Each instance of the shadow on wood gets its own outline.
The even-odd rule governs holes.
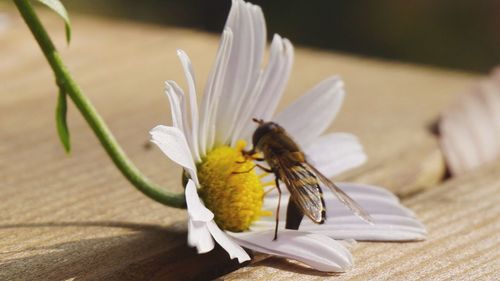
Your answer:
[[[0,272],[17,273],[8,277],[18,280],[97,280],[201,280],[210,279],[227,273],[241,266],[235,261],[231,261],[223,249],[219,248],[207,254],[198,255],[195,249],[183,244],[172,247],[172,240],[185,240],[187,233],[174,227],[168,228],[155,225],[107,221],[100,222],[59,222],[8,224],[0,225],[0,229],[15,228],[57,228],[66,227],[87,228],[92,227],[99,228],[103,227],[124,228],[135,231],[136,233],[101,238],[83,239],[48,246],[34,247],[17,251],[8,251],[0,253],[0,255],[10,255],[17,254],[22,257],[5,260],[0,265]],[[151,247],[157,248],[156,252],[149,251]]]

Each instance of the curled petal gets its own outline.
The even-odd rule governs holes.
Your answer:
[[[169,80],[165,82],[165,91],[170,103],[172,115],[173,126],[180,129],[185,136],[189,144],[191,138],[191,134],[188,123],[187,114],[187,109],[185,103],[183,91],[180,88],[174,81]]]
[[[188,212],[191,220],[195,221],[206,222],[213,220],[214,214],[208,209],[204,206],[199,197],[195,183],[191,180],[188,180],[185,191],[185,194]]]
[[[198,163],[201,159],[199,151],[199,137],[198,139],[199,119],[197,97],[195,86],[195,78],[194,73],[190,59],[184,51],[178,49],[177,53],[183,67],[189,91],[189,101],[191,117],[191,137],[192,135],[191,144],[191,149],[196,160]],[[184,120],[184,122],[188,122],[188,120]]]
[[[270,230],[268,231],[237,233],[230,233],[244,247],[260,252],[297,260],[317,270],[328,272],[344,272],[353,265],[353,258],[349,251],[339,242],[327,236],[300,231],[286,230],[281,230],[278,235],[278,239],[273,242],[274,231]]]
[[[225,233],[216,225],[214,221],[207,222],[208,229],[213,237],[221,247],[225,249],[228,254],[229,254],[231,259],[237,258],[239,263],[245,262],[250,259],[249,255],[236,243]]]
[[[237,258],[240,263],[249,260],[250,258],[246,252],[220,229],[213,220],[214,216],[212,212],[205,207],[199,198],[195,184],[192,180],[189,180],[185,190],[188,213],[190,218],[188,224],[188,244],[197,248],[199,253],[205,253],[211,251],[214,247],[214,240],[226,250],[232,259]]]
[[[214,242],[211,234],[210,233],[206,223],[198,221],[194,221],[190,219],[188,222],[188,245],[192,247],[196,247],[199,254],[204,253],[210,252],[214,247]]]
[[[160,125],[158,125],[151,130],[150,133],[152,137],[152,142],[156,144],[170,159],[183,167],[187,170],[193,180],[198,183],[196,171],[196,167],[190,150],[186,139],[183,133],[178,128]]]

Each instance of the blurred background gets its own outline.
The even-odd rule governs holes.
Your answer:
[[[363,0],[320,0],[314,1],[292,0],[254,0],[253,3],[258,4],[263,8],[267,20],[269,37],[274,33],[280,33],[297,44],[355,54],[478,72],[488,72],[494,66],[500,63],[500,0],[422,0],[416,1],[382,0],[373,1]],[[115,17],[161,24],[188,27],[214,32],[221,32],[230,5],[231,0],[185,0],[181,1],[161,0],[145,0],[141,1],[129,0],[62,0],[71,14],[78,13]]]
[[[263,8],[267,20],[269,37],[274,33],[279,33],[298,44],[350,53],[472,71],[487,72],[495,65],[500,64],[500,0],[420,0],[416,1],[384,0],[369,1],[365,0],[318,0],[314,1],[294,0],[254,0],[253,3],[258,4]],[[71,12],[85,13],[110,16],[157,23],[190,27],[215,32],[221,31],[230,6],[230,0],[186,0],[180,1],[158,0],[105,0],[62,0]]]

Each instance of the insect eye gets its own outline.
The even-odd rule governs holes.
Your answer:
[[[268,125],[269,131],[279,132],[283,131],[282,127],[275,123],[269,123],[269,127]]]

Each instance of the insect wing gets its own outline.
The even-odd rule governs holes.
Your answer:
[[[373,225],[373,218],[356,202],[348,195],[341,189],[330,180],[326,177],[313,166],[307,163],[302,164],[309,170],[312,171],[319,181],[329,188],[336,196],[338,200],[348,207],[353,213],[366,222]]]
[[[289,189],[291,196],[290,200],[293,200],[300,210],[307,216],[316,223],[323,223],[325,220],[325,206],[322,194],[322,192],[317,179],[313,173],[299,163],[286,163],[289,161],[283,159],[279,162],[280,167],[279,172],[281,179]]]

